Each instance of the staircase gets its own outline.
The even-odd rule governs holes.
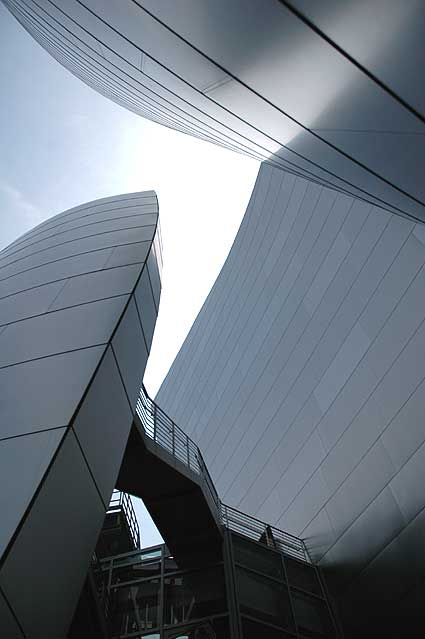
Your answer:
[[[204,554],[207,546],[213,559],[221,550],[223,527],[302,561],[310,562],[304,542],[296,537],[278,529],[221,502],[198,447],[148,395],[142,386],[138,399],[134,421],[117,484],[117,489],[141,498],[171,552],[184,563],[186,556],[194,556],[193,550],[198,543]]]

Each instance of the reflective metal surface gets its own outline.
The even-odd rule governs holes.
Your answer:
[[[179,1],[125,0],[118,3],[105,0],[3,0],[35,38],[63,64],[91,86],[131,110],[167,126],[269,162],[277,166],[414,219],[425,219],[423,167],[425,162],[424,93],[420,75],[425,65],[423,42],[425,17],[421,0],[370,0],[339,2],[328,0],[318,3],[278,0],[250,0],[248,9],[245,0],[183,0]]]
[[[411,628],[422,615],[420,583],[425,581],[422,547],[425,521],[423,484],[425,384],[425,233],[423,225],[404,220],[379,209],[263,164],[242,224],[229,256],[157,396],[157,401],[182,425],[201,448],[220,495],[226,502],[303,538],[314,561],[319,561],[327,570],[353,636],[363,636],[366,620],[377,631],[409,622]]]
[[[0,252],[0,476],[2,485],[11,488],[3,492],[0,544],[0,589],[7,608],[0,607],[0,635],[13,637],[12,627],[17,626],[19,637],[65,637],[85,578],[90,560],[120,468],[132,422],[139,386],[146,364],[156,318],[155,301],[151,286],[141,294],[140,283],[146,277],[155,276],[157,296],[160,284],[151,250],[155,234],[158,211],[156,195],[152,191],[115,196],[82,204],[45,221]],[[155,311],[139,317],[135,304],[141,302]],[[137,532],[133,518],[133,546],[137,541]]]

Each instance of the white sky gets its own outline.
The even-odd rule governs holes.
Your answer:
[[[204,301],[226,257],[245,211],[259,166],[258,162],[147,121],[125,110],[87,87],[58,64],[30,37],[0,4],[0,77],[2,92],[0,109],[0,249],[43,220],[71,207],[95,199],[126,192],[153,189],[157,192],[164,249],[163,287],[159,315],[145,381],[148,392],[154,396]],[[139,505],[138,514],[143,520],[142,532],[143,546],[158,542]]]

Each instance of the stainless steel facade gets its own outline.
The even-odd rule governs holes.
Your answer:
[[[423,41],[425,19],[422,0],[366,0],[309,2],[305,0],[193,0],[120,0],[3,0],[18,19],[52,55],[86,83],[131,110],[167,126],[269,162],[284,169],[404,215],[425,219],[423,207],[424,195],[424,84],[419,77],[425,65]]]
[[[0,252],[0,475],[1,479],[0,574],[0,635],[8,639],[24,637],[62,639],[70,622],[117,477],[130,430],[155,324],[160,293],[158,221],[158,206],[154,191],[112,197],[87,203],[49,219]]]
[[[306,539],[314,558],[328,570],[348,628],[358,637],[371,624],[391,626],[396,621],[425,624],[422,606],[422,584],[425,580],[423,471],[425,451],[424,407],[425,227],[415,223],[424,219],[424,86],[419,75],[424,67],[424,13],[422,0],[291,1],[237,0],[122,0],[3,0],[18,19],[53,56],[84,81],[123,106],[164,125],[264,160],[248,210],[227,261],[159,394],[159,402],[200,443],[223,498]]]
[[[157,402],[198,442],[222,499],[304,539],[314,559],[326,568],[346,621],[357,637],[376,621],[378,627],[394,615],[410,624],[417,613],[423,623],[423,606],[415,603],[425,578],[425,562],[422,550],[425,528],[423,483],[425,463],[425,227],[400,218],[368,204],[263,164],[244,218],[226,262],[157,396]]]

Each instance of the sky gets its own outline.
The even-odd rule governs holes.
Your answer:
[[[59,64],[33,40],[0,3],[0,76],[1,80],[0,123],[0,249],[40,222],[67,209],[91,200],[122,193],[154,189],[158,195],[163,247],[162,295],[155,334],[144,382],[150,395],[154,397],[218,274],[225,260],[245,211],[259,167],[257,161],[160,126],[129,112],[88,87]],[[158,543],[158,537],[142,505],[137,502],[137,513],[142,526],[143,546]]]

